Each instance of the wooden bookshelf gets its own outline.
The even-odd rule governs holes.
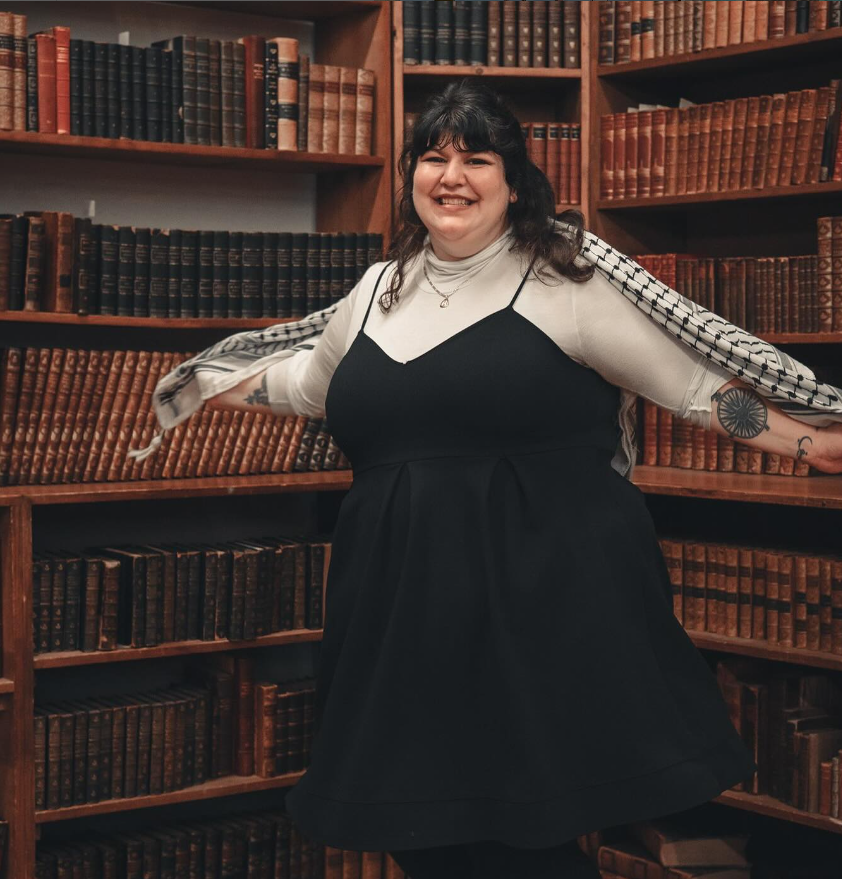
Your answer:
[[[87,652],[77,651],[59,651],[35,654],[33,663],[36,670],[96,665],[186,655],[243,650],[322,640],[323,629],[300,629],[273,633],[249,640],[217,640],[213,641],[193,640],[174,642],[143,648],[122,647],[112,650]]]
[[[791,648],[758,640],[734,637],[713,633],[685,630],[698,648],[739,655],[750,656],[770,661],[802,665],[834,671],[842,671],[842,656],[811,650]]]
[[[431,85],[443,85],[443,79],[466,77],[481,77],[485,80],[491,81],[493,85],[499,85],[509,80],[519,81],[525,79],[532,81],[542,80],[581,79],[581,68],[544,68],[465,65],[433,65],[429,64],[409,65],[403,64],[403,75],[419,81],[428,79]]]
[[[48,13],[32,3],[13,10],[29,14],[28,33],[53,24],[67,24],[75,38],[117,41],[118,29],[131,28],[131,44],[142,45],[183,32],[233,40],[245,33],[300,36],[313,62],[372,69],[376,74],[372,155],[340,155],[148,142],[0,131],[0,159],[6,178],[15,179],[15,211],[56,209],[83,216],[90,200],[96,199],[96,222],[170,228],[253,228],[271,213],[272,223],[257,228],[318,233],[354,231],[382,234],[388,247],[392,218],[392,110],[391,3],[374,0],[331,2],[219,2],[134,4],[131,9],[113,0],[82,8],[68,8],[61,21],[40,22]],[[302,771],[274,778],[230,776],[171,793],[36,812],[33,715],[37,673],[39,695],[71,678],[83,696],[89,679],[92,692],[113,694],[115,685],[138,691],[149,684],[102,683],[137,680],[148,666],[160,670],[179,657],[259,650],[265,659],[285,663],[291,650],[309,665],[317,660],[322,629],[277,632],[247,641],[190,641],[93,653],[74,651],[33,655],[32,630],[32,548],[64,541],[60,512],[48,535],[35,506],[86,504],[93,519],[100,513],[92,505],[127,502],[119,507],[131,543],[131,524],[153,516],[138,501],[160,505],[192,499],[191,509],[200,509],[204,500],[270,495],[308,531],[335,516],[335,505],[325,492],[345,491],[353,484],[350,470],[210,478],[37,486],[10,486],[0,489],[0,613],[2,620],[0,700],[0,815],[10,823],[5,875],[17,879],[35,879],[36,825],[289,788],[303,775]],[[148,335],[151,345],[184,346],[165,350],[199,350],[215,329],[223,331],[216,337],[286,322],[297,318],[166,318],[9,312],[0,314],[6,343],[45,347],[80,344],[77,339],[98,348],[142,347]],[[193,336],[159,342],[154,331],[204,331]],[[160,540],[179,541],[178,528],[161,523]],[[76,536],[70,550],[86,545]],[[289,495],[306,493],[306,503]],[[259,201],[265,213],[250,210]],[[82,328],[97,328],[84,337]]]
[[[842,833],[842,820],[819,814],[811,813],[798,809],[769,796],[728,790],[714,798],[714,802],[764,815],[781,820],[835,833]]]
[[[303,770],[274,777],[266,778],[258,776],[227,776],[175,791],[159,794],[136,797],[107,800],[62,808],[35,811],[35,820],[37,824],[157,807],[218,798],[260,791],[291,787],[305,774]]]

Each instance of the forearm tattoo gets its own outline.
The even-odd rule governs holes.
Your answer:
[[[243,399],[248,404],[254,405],[261,404],[268,406],[269,404],[267,380],[266,374],[264,373],[259,387],[254,390]]]
[[[731,387],[723,393],[715,392],[711,398],[718,403],[717,412],[720,423],[731,438],[746,439],[757,437],[765,430],[771,430],[767,423],[768,409],[763,399],[751,389],[739,387]]]

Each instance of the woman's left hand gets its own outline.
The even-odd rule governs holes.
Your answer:
[[[811,465],[822,472],[830,474],[842,473],[842,423],[836,423],[831,425],[817,429],[818,447],[815,451],[815,459],[810,460]]]

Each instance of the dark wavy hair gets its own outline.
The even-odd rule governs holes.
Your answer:
[[[400,154],[398,167],[402,180],[396,232],[386,258],[398,263],[391,282],[379,299],[381,310],[385,312],[398,300],[404,283],[406,264],[421,251],[427,230],[414,208],[412,191],[413,179],[418,160],[427,150],[452,144],[458,151],[493,151],[502,157],[506,182],[517,194],[517,200],[508,204],[507,214],[514,241],[511,250],[526,255],[536,274],[548,276],[547,268],[576,282],[588,281],[594,273],[593,265],[581,266],[573,262],[583,246],[584,217],[580,211],[571,209],[558,216],[571,227],[563,232],[555,230],[549,221],[555,214],[554,193],[546,175],[529,159],[521,124],[497,93],[482,83],[466,78],[450,84],[428,100]]]

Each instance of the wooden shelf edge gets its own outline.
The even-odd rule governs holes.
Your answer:
[[[102,326],[132,328],[178,329],[224,329],[247,330],[263,328],[283,323],[300,320],[303,316],[298,317],[208,318],[144,317],[105,315],[81,315],[70,313],[35,311],[0,311],[0,322],[40,324],[57,324],[79,326]]]
[[[737,791],[728,790],[714,798],[714,802],[779,819],[837,833],[842,833],[842,820],[819,814],[806,812],[763,794],[754,794]]]
[[[504,67],[500,66],[478,65],[446,65],[424,64],[411,65],[403,64],[403,72],[405,76],[431,76],[454,77],[462,76],[473,77],[524,79],[581,79],[581,68]]]
[[[158,0],[169,5],[217,10],[244,12],[291,20],[321,21],[376,9],[381,5],[380,0],[324,0],[318,3],[285,0],[281,3],[247,2],[243,0]]]
[[[13,693],[15,688],[14,681],[7,678],[0,678],[0,694],[4,694]]]
[[[644,493],[714,499],[722,499],[758,503],[842,509],[842,479],[834,475],[826,475],[803,477],[762,475],[686,470],[678,468],[641,465],[635,465],[632,482]]]
[[[705,50],[697,52],[612,65],[597,65],[595,75],[599,78],[609,78],[654,72],[664,73],[673,68],[682,67],[702,68],[708,63],[728,59],[756,56],[767,53],[771,55],[819,43],[830,42],[842,39],[842,28],[834,28],[824,31],[794,35],[778,39],[771,39]]]
[[[706,632],[693,631],[684,629],[698,648],[754,657],[769,660],[804,665],[815,668],[819,667],[831,670],[842,670],[842,656],[819,651],[795,648],[748,639]]]
[[[671,208],[710,205],[717,205],[723,202],[747,202],[765,199],[778,198],[806,197],[818,195],[832,195],[842,192],[842,181],[828,181],[824,183],[769,187],[753,190],[729,190],[721,192],[699,193],[672,196],[619,199],[597,199],[596,206],[598,210],[613,211],[618,210]]]
[[[108,800],[56,809],[35,811],[35,823],[40,824],[85,817],[219,798],[246,793],[294,786],[304,773],[304,769],[268,779],[257,776],[228,776],[176,791],[166,793],[130,798]]]
[[[261,494],[300,491],[345,490],[351,487],[353,478],[350,470],[303,473],[287,473],[256,476],[219,477],[151,480],[143,482],[87,483],[44,486],[8,486],[0,488],[0,506],[7,506],[26,498],[34,505],[81,503],[153,499],[178,497],[183,498]]]
[[[250,640],[239,640],[233,641],[225,639],[212,641],[193,640],[167,643],[150,647],[138,648],[123,647],[112,650],[87,652],[75,651],[62,651],[35,654],[33,662],[35,670],[105,664],[113,662],[131,661],[174,656],[259,648],[287,644],[318,641],[322,639],[323,629],[299,629],[273,633]]]
[[[45,134],[33,132],[0,131],[0,151],[36,152],[42,154],[54,153],[59,155],[91,157],[120,160],[124,159],[166,161],[201,164],[250,165],[264,166],[271,163],[291,171],[332,171],[350,168],[385,166],[385,158],[381,156],[308,153],[304,152],[155,142],[71,135]]]

